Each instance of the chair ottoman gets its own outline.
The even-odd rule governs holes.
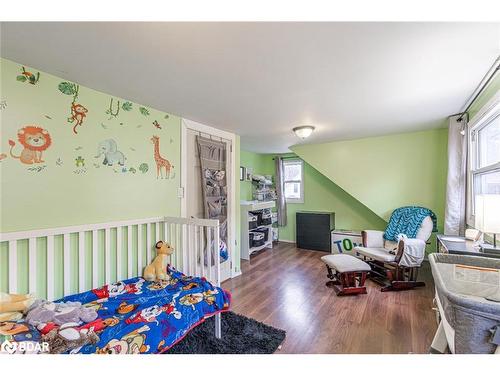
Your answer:
[[[371,269],[369,264],[360,259],[350,255],[344,254],[332,254],[321,257],[321,259],[326,265],[328,273],[327,277],[332,280],[326,283],[327,286],[332,286],[338,296],[348,295],[365,294],[367,293],[364,285],[368,273]]]

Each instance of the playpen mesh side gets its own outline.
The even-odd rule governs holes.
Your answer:
[[[437,293],[442,305],[447,320],[455,331],[455,353],[494,353],[496,349],[496,345],[490,343],[491,331],[500,325],[500,303],[492,302],[485,302],[484,299],[476,298],[451,292],[445,285],[437,267],[437,263],[457,264],[470,266],[500,269],[500,259],[496,259],[484,257],[475,257],[447,254],[436,254],[429,255],[429,257]]]

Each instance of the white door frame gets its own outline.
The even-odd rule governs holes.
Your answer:
[[[228,228],[228,243],[231,244],[230,249],[231,273],[231,278],[241,273],[235,271],[235,263],[233,259],[234,254],[234,250],[236,246],[236,220],[239,220],[236,216],[236,204],[237,204],[235,192],[236,176],[238,176],[236,168],[236,156],[235,150],[236,134],[218,129],[190,120],[182,118],[181,121],[181,187],[182,191],[181,206],[181,216],[186,218],[187,212],[186,190],[187,180],[187,133],[188,129],[196,131],[205,134],[231,141],[232,148],[230,152],[230,166],[229,170],[231,183],[229,184],[228,195],[228,212],[231,219]]]

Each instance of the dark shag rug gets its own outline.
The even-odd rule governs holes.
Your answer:
[[[222,338],[219,340],[215,338],[215,328],[214,317],[210,317],[204,322],[196,327],[183,339],[172,348],[165,352],[165,354],[271,354],[276,351],[285,338],[286,332],[238,314],[229,311],[222,313]]]

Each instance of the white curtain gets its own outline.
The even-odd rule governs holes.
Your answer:
[[[278,226],[287,226],[287,212],[286,201],[284,191],[284,175],[283,160],[281,157],[275,156],[276,181],[275,181],[277,196],[277,206],[278,222]]]
[[[444,227],[444,233],[450,235],[464,235],[466,223],[466,195],[467,151],[467,115],[463,116],[462,122],[458,122],[459,115],[449,117],[448,150],[448,170],[446,192],[446,201]]]

